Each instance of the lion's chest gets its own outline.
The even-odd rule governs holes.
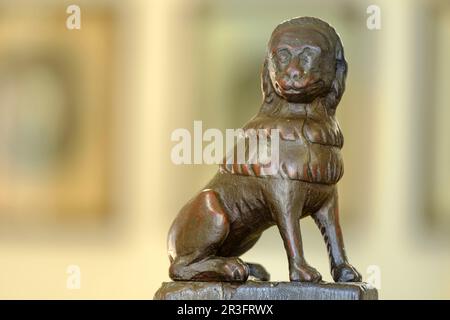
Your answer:
[[[302,133],[303,137],[310,143],[320,144],[326,146],[331,146],[336,147],[340,149],[343,145],[343,137],[338,124],[334,118],[329,118],[318,121],[311,119],[307,118],[302,121],[304,122],[303,127]]]
[[[343,163],[340,151],[343,144],[343,138],[337,121],[332,117],[313,118],[306,116],[295,118],[281,118],[275,119],[267,117],[255,118],[244,127],[244,129],[255,129],[269,132],[273,129],[277,129],[279,133],[278,147],[271,150],[279,153],[276,163],[271,163],[271,170],[260,170],[264,166],[259,163],[247,163],[241,164],[235,163],[221,166],[222,170],[230,173],[257,176],[271,176],[317,183],[332,184],[337,183],[343,174]],[[273,136],[267,143],[273,143]],[[271,160],[275,159],[272,154]]]

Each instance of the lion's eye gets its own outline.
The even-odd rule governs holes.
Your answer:
[[[300,61],[300,62],[304,67],[309,68],[317,58],[317,57],[320,53],[320,49],[316,50],[313,49],[308,47],[309,48],[306,48],[301,52],[299,57]]]
[[[309,66],[311,62],[311,58],[310,56],[300,55],[300,62],[303,67],[307,67]]]
[[[290,60],[291,56],[290,52],[286,49],[279,49],[277,53],[278,60],[282,63],[286,63]]]

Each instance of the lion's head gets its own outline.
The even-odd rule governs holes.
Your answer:
[[[265,105],[272,104],[275,100],[280,98],[289,102],[308,103],[320,97],[324,99],[325,106],[335,109],[344,91],[347,71],[347,64],[344,57],[343,47],[339,37],[334,29],[328,24],[320,19],[308,17],[301,17],[286,21],[277,26],[270,39],[262,73],[262,87]]]

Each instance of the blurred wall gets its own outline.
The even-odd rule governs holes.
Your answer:
[[[338,116],[346,139],[344,150],[346,172],[340,187],[342,202],[342,221],[348,254],[366,280],[371,277],[370,265],[379,266],[381,273],[380,298],[450,298],[449,207],[446,201],[450,184],[442,176],[449,173],[445,170],[450,147],[446,134],[447,107],[450,101],[448,90],[450,67],[448,62],[450,9],[445,1],[376,1],[381,8],[382,30],[371,31],[366,28],[366,8],[372,1],[198,1],[135,1],[78,1],[82,15],[82,30],[69,31],[62,25],[57,37],[79,37],[83,46],[83,33],[88,38],[96,20],[93,12],[107,13],[111,35],[104,54],[110,60],[104,70],[107,86],[88,84],[89,90],[105,92],[103,115],[111,114],[102,135],[94,134],[87,141],[97,141],[99,148],[106,142],[110,146],[92,160],[83,172],[102,170],[107,171],[106,186],[96,186],[105,193],[106,205],[99,209],[79,208],[67,218],[62,218],[66,209],[52,206],[53,215],[35,213],[34,206],[25,204],[34,194],[20,193],[21,219],[16,219],[13,210],[1,209],[2,225],[0,236],[0,298],[151,298],[161,282],[167,280],[166,234],[171,222],[182,205],[207,182],[217,168],[213,166],[175,166],[170,160],[170,132],[180,127],[192,130],[193,120],[203,120],[204,126],[223,129],[239,127],[258,110],[260,101],[258,74],[270,33],[277,23],[292,16],[309,15],[321,17],[335,26],[343,40],[349,67],[347,90],[339,106]],[[263,263],[271,273],[274,280],[288,280],[287,263],[279,233],[272,227],[243,259]],[[25,24],[31,17],[17,15],[18,11],[29,11],[36,27],[43,12],[55,12],[55,17],[46,18],[63,24],[68,1],[1,1],[2,15]],[[326,251],[317,229],[310,219],[301,221],[307,259],[330,281]],[[79,266],[82,287],[73,290],[67,287],[71,265]],[[47,34],[51,31],[24,28],[23,32],[40,39],[36,32]],[[91,121],[96,113],[90,108],[83,114]],[[0,48],[15,45],[2,38]],[[8,204],[11,197],[5,192],[0,199]],[[2,184],[0,190],[7,190],[8,185]],[[27,213],[34,218],[28,223]],[[87,106],[84,99],[78,105]]]

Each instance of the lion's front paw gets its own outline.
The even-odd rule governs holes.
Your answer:
[[[293,267],[290,272],[290,279],[291,281],[302,282],[312,282],[316,283],[321,281],[322,277],[320,273],[314,268],[307,264],[302,264],[301,266],[297,267]]]
[[[333,268],[332,271],[332,275],[335,282],[360,282],[362,279],[362,277],[358,271],[350,264],[346,262]]]

